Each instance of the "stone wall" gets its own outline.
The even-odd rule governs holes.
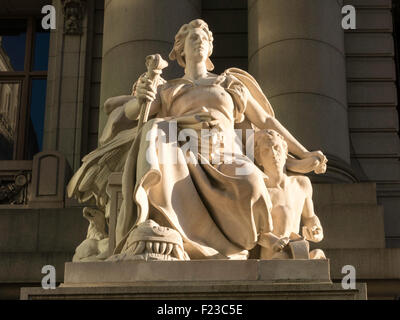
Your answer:
[[[43,276],[41,272],[43,265],[53,265],[56,269],[56,282],[62,282],[64,277],[64,263],[71,260],[76,246],[85,238],[88,224],[82,216],[82,208],[47,209],[0,209],[0,299],[19,299],[19,287],[27,285],[38,287]]]
[[[346,0],[344,4],[351,4],[355,6],[357,11],[357,30],[345,32],[345,41],[350,138],[352,167],[356,170],[361,181],[373,181],[377,183],[378,200],[384,207],[386,241],[388,247],[400,247],[400,164],[399,159],[400,153],[399,124],[397,108],[398,101],[396,83],[395,50],[393,35],[393,26],[391,9],[392,5],[391,0]]]

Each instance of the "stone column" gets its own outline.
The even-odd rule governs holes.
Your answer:
[[[323,150],[329,158],[328,174],[322,179],[338,181],[354,181],[350,163],[350,155],[346,85],[344,42],[344,32],[341,27],[342,13],[341,15],[342,1],[338,0],[275,0],[261,1],[253,0],[248,2],[249,64],[249,72],[256,77],[274,109],[277,117],[304,146],[311,150]]]
[[[87,82],[90,81],[89,64],[86,57],[91,55],[91,38],[95,0],[81,0],[71,1],[53,0],[52,4],[55,5],[57,26],[56,30],[51,30],[50,39],[45,118],[43,145],[43,151],[58,151],[66,158],[70,167],[75,171],[79,168],[81,161],[82,140],[84,135],[84,116],[87,111],[87,105],[86,101],[88,96],[86,92]]]
[[[106,116],[103,110],[103,104],[108,97],[125,94],[130,94],[132,85],[142,73],[146,71],[144,63],[145,57],[150,54],[159,53],[168,61],[168,55],[173,45],[174,37],[181,25],[201,16],[201,0],[170,0],[166,1],[152,0],[105,0],[102,72],[100,106],[99,137],[106,121]],[[167,79],[173,78],[183,75],[183,70],[175,63],[170,62],[170,66],[164,70],[163,77]]]

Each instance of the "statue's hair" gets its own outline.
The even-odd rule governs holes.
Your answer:
[[[268,142],[273,140],[278,139],[282,145],[285,151],[285,154],[287,157],[288,153],[288,146],[283,136],[274,130],[270,129],[265,129],[259,131],[254,134],[254,160],[257,165],[261,165],[261,147],[267,143]]]
[[[211,56],[213,49],[213,37],[212,33],[209,29],[207,23],[201,19],[195,19],[188,23],[183,25],[179,30],[175,37],[175,41],[172,49],[168,57],[172,60],[176,59],[179,65],[185,68],[186,64],[185,57],[181,54],[184,50],[185,41],[187,36],[191,30],[198,28],[202,29],[206,33],[208,37],[209,43],[209,50],[208,57],[206,63],[207,70],[210,71],[214,69],[214,65],[209,58]]]

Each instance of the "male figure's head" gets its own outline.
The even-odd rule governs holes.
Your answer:
[[[254,138],[254,158],[256,164],[263,167],[266,172],[270,171],[274,171],[278,170],[279,172],[284,171],[285,166],[288,153],[288,147],[286,142],[282,135],[277,132],[273,130],[267,129],[269,130],[261,130],[255,133]]]

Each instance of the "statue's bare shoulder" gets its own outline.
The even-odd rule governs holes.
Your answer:
[[[306,176],[301,175],[297,175],[295,176],[291,176],[290,178],[296,181],[300,188],[304,191],[307,196],[308,197],[312,197],[313,190],[312,187],[311,180]]]

